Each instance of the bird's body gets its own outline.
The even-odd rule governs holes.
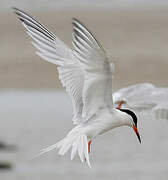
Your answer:
[[[73,108],[73,122],[76,126],[70,131],[66,137],[57,143],[49,147],[42,150],[41,154],[57,148],[59,149],[59,154],[64,155],[72,146],[71,158],[72,160],[78,151],[81,161],[86,160],[90,167],[88,144],[90,145],[90,141],[99,135],[104,133],[114,128],[122,126],[128,126],[133,127],[140,142],[140,137],[137,130],[137,118],[133,112],[126,110],[118,110],[113,107],[112,90],[112,78],[114,71],[114,64],[109,59],[104,49],[103,48],[93,35],[81,22],[74,18],[72,23],[73,25],[73,34],[72,32],[74,50],[72,50],[67,46],[56,36],[33,18],[24,12],[16,8],[13,9],[26,29],[29,36],[31,36],[34,41],[32,43],[38,51],[37,52],[38,55],[47,61],[57,65],[58,66],[59,78],[62,84],[66,89],[72,100]]]
[[[114,128],[122,126],[126,126],[126,125],[130,126],[129,120],[130,122],[130,116],[125,113],[121,111],[116,109],[112,109],[112,111],[110,111],[107,109],[101,109],[87,122],[83,124],[76,126],[72,131],[72,132],[77,130],[75,129],[80,129],[80,132],[82,132],[87,135],[87,136],[89,139],[93,139],[97,136],[102,134]]]

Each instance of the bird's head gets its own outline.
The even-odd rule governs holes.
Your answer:
[[[139,141],[141,144],[141,139],[138,131],[137,124],[137,117],[133,111],[126,109],[118,109],[121,111],[127,114],[128,116],[129,114],[130,119],[129,117],[128,125],[131,126],[136,134]]]

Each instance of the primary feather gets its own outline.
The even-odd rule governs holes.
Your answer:
[[[83,97],[83,105],[82,116],[85,120],[86,121],[92,117],[96,112],[97,110],[105,107],[109,107],[110,110],[112,106],[112,75],[113,71],[112,70],[110,61],[109,61],[105,51],[100,44],[89,31],[81,22],[76,19],[73,19],[73,43],[75,50],[74,49],[75,54],[77,57],[81,66],[85,73],[84,85],[83,90],[82,99]]]
[[[59,78],[62,84],[66,89],[71,98],[73,106],[73,120],[74,124],[79,124],[81,121],[81,117],[83,105],[82,95],[84,79],[84,73],[80,67],[78,62],[72,50],[55,35],[51,32],[44,26],[33,18],[24,12],[16,8],[14,8],[15,13],[19,16],[19,18],[26,29],[29,36],[34,40],[32,43],[34,47],[38,50],[36,53],[45,60],[52,63],[57,65],[58,66]]]

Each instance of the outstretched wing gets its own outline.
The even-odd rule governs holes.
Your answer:
[[[151,109],[155,106],[155,103],[152,98],[152,93],[155,88],[155,86],[149,83],[142,83],[140,84],[132,85],[125,88],[123,88],[119,90],[118,91],[113,93],[113,96],[114,106],[116,106],[120,104],[120,102],[124,102],[123,107],[125,108],[129,108],[136,111],[140,111],[139,112]]]
[[[66,87],[66,89],[70,96],[72,100],[73,106],[73,113],[74,115],[73,120],[74,124],[78,124],[81,119],[82,107],[83,109],[82,95],[84,79],[84,74],[75,58],[72,50],[67,46],[56,36],[45,27],[30,16],[26,13],[16,8],[13,8],[15,13],[17,14],[23,25],[26,29],[29,36],[31,36],[34,41],[31,43],[38,49],[37,54],[45,60],[54,64],[58,65],[58,67],[59,77],[62,83],[62,85]]]
[[[153,92],[152,94],[153,98],[153,99],[155,102],[156,106],[152,109],[152,113],[154,113],[155,117],[158,119],[164,119],[168,120],[168,100],[167,102],[168,96],[168,88],[160,88],[156,87]]]
[[[168,103],[166,102],[164,102],[155,107],[152,111],[154,114],[157,120],[158,119],[164,119],[168,120]]]
[[[126,88],[121,89],[113,94],[113,97],[115,106],[118,106],[120,102],[124,101],[125,103],[121,106],[124,108],[128,108],[133,110],[137,112],[143,112],[152,113],[156,118],[157,119],[168,119],[168,101],[167,103],[168,95],[168,88],[159,88],[149,83],[141,83],[143,84],[138,84],[126,87]]]
[[[111,95],[112,89],[112,67],[103,48],[87,28],[79,21],[77,19],[73,19],[73,39],[74,51],[75,55],[78,59],[81,66],[85,73],[85,78],[84,83],[83,94],[82,99],[83,97],[83,106],[82,115],[86,122],[90,117],[91,117],[100,109],[106,107],[110,110],[112,106],[112,93]]]

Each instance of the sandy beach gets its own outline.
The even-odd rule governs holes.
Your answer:
[[[167,19],[168,15],[168,8],[164,8],[139,10],[114,10],[100,11],[102,10],[86,11],[54,11],[49,12],[29,11],[29,13],[45,25],[57,35],[61,39],[71,47],[71,34],[72,30],[71,19],[73,17],[77,17],[88,26],[107,51],[111,60],[115,61],[116,71],[114,82],[114,90],[131,84],[143,82],[151,82],[160,86],[167,87],[168,83],[167,79],[168,73],[167,68],[168,70],[168,23]],[[45,62],[35,54],[35,50],[30,43],[31,39],[28,36],[17,18],[12,11],[0,14],[1,40],[0,67],[1,77],[0,75],[1,88],[59,88],[61,87],[57,77],[56,67],[49,63]]]

